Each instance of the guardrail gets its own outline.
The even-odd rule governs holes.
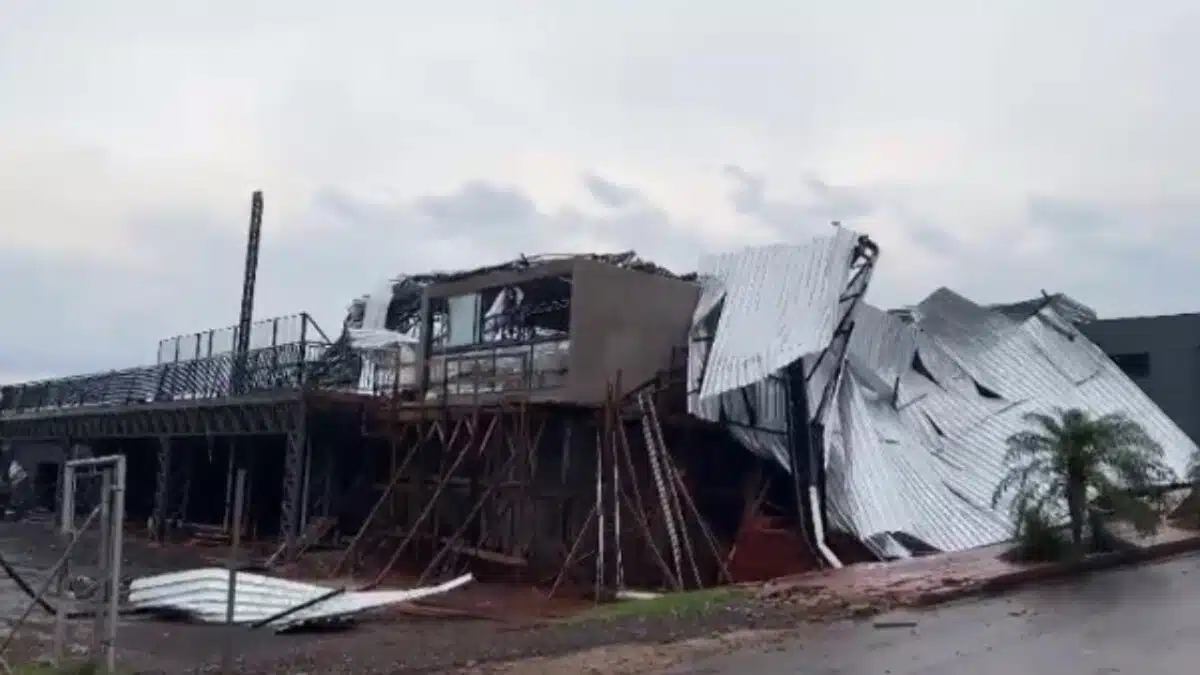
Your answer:
[[[329,346],[328,340],[310,341],[306,340],[252,349],[240,358],[231,352],[211,356],[173,361],[150,366],[24,383],[0,387],[0,415],[13,415],[27,412],[97,406],[114,406],[194,400],[203,400],[300,388],[310,381],[313,371],[319,370]],[[302,324],[312,321],[305,315],[300,315]],[[270,320],[259,324],[272,325]]]
[[[237,325],[194,333],[183,334],[161,340],[158,346],[156,363],[162,364],[204,359],[232,353],[237,342],[238,330]],[[251,351],[291,344],[318,343],[331,341],[307,312],[257,321],[251,324],[249,346]]]

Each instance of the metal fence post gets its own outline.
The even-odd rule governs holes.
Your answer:
[[[299,341],[299,367],[298,380],[300,387],[304,386],[306,379],[307,347],[309,317],[307,313],[301,313],[301,323]]]
[[[246,469],[239,469],[236,477],[234,499],[234,515],[230,557],[228,565],[228,587],[226,607],[226,629],[227,633],[222,656],[222,672],[228,675],[232,675],[234,667],[234,656],[236,636],[235,616],[236,596],[236,581],[240,556],[241,524],[243,511],[246,473]]]
[[[112,477],[109,471],[102,471],[99,510],[100,532],[98,558],[98,568],[95,611],[92,640],[92,658],[98,661],[104,643],[107,614],[106,609],[112,590],[109,586],[109,575],[111,563],[112,529],[111,507],[112,489]]]
[[[69,556],[64,559],[60,569],[57,584],[58,600],[56,616],[53,649],[53,660],[56,665],[62,665],[68,636],[67,597],[69,573]],[[62,510],[60,526],[63,541],[70,542],[75,526],[75,502],[74,497],[76,477],[75,467],[70,463],[70,450],[68,448],[62,471],[62,489],[61,506]]]
[[[106,656],[106,666],[110,675],[116,672],[116,647],[121,589],[120,589],[122,569],[126,482],[126,458],[123,454],[116,456],[115,477],[111,485],[112,508],[109,531],[112,537],[108,549],[110,555],[108,589],[108,630]]]

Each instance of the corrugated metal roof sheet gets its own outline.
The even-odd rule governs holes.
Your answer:
[[[689,412],[706,420],[728,420],[731,434],[749,451],[788,467],[787,436],[787,398],[784,385],[777,374],[788,365],[805,358],[805,371],[811,373],[808,390],[816,398],[836,371],[836,359],[826,358],[818,366],[814,357],[828,346],[837,326],[850,304],[842,297],[851,278],[854,253],[860,235],[840,227],[829,236],[817,238],[805,245],[771,245],[703,258],[698,270],[704,287],[694,314],[689,355]]]
[[[1197,446],[1103,353],[1049,305],[1019,321],[942,289],[920,304],[910,324],[877,309],[862,307],[851,344],[851,364],[841,388],[838,414],[829,445],[829,511],[837,524],[880,550],[895,550],[894,533],[906,533],[942,550],[960,550],[1003,541],[1012,533],[1006,505],[991,509],[991,495],[1007,469],[1003,462],[1007,437],[1028,427],[1022,416],[1029,412],[1077,407],[1098,415],[1120,412],[1139,422],[1165,448],[1167,464],[1181,476]],[[906,345],[915,340],[915,353],[931,378],[915,371]],[[894,382],[899,368],[900,395],[893,400],[893,392],[879,383]]]
[[[699,265],[699,275],[724,289],[724,303],[699,394],[701,398],[710,398],[762,380],[806,355],[821,351],[830,343],[839,315],[840,296],[846,287],[858,234],[838,227],[832,236],[819,238],[804,246],[772,245],[704,258]],[[711,303],[718,292],[715,288],[703,294],[701,310]]]
[[[914,538],[941,550],[961,550],[1006,540],[1012,531],[1006,504],[991,508],[992,492],[1007,470],[1003,462],[1008,436],[1025,428],[1025,413],[1077,407],[1098,415],[1121,411],[1137,421],[1166,449],[1168,465],[1182,475],[1197,446],[1074,325],[1091,310],[1062,295],[995,307],[983,307],[944,287],[901,315],[859,304],[834,403],[825,413],[828,509],[834,525],[858,536],[883,555],[903,553],[902,539]],[[776,373],[801,358],[811,374],[813,357],[830,347],[837,324],[851,305],[845,300],[857,234],[841,229],[805,246],[772,246],[707,258],[699,266],[706,285],[695,314],[689,358],[689,411],[704,419],[730,421],[730,432],[748,450],[788,467],[786,397]],[[832,358],[810,378],[810,393],[815,394],[838,369]]]
[[[145,610],[165,610],[183,614],[195,620],[207,623],[226,623],[229,571],[222,568],[205,568],[139,578],[131,582],[128,603],[135,608]],[[474,577],[465,575],[439,585],[406,590],[346,592],[315,603],[269,624],[273,630],[282,631],[301,626],[345,622],[371,610],[445,593],[469,583]],[[234,624],[249,624],[265,620],[290,609],[328,595],[336,589],[317,585],[274,578],[256,574],[239,572],[236,577]]]

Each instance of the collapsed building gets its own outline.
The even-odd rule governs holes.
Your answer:
[[[851,534],[880,558],[896,558],[934,551],[957,551],[1006,541],[1013,533],[1007,503],[992,505],[993,492],[1008,468],[1003,463],[1007,437],[1026,428],[1025,414],[1078,407],[1096,415],[1122,412],[1141,424],[1164,449],[1166,463],[1181,477],[1197,447],[1114,362],[1080,332],[1079,326],[1095,316],[1091,310],[1062,294],[1008,305],[983,307],[943,287],[912,308],[890,313],[830,292],[852,277],[849,234],[841,231],[808,247],[731,254],[715,262],[695,321],[704,338],[693,337],[693,371],[724,367],[722,375],[705,373],[690,407],[697,416],[739,426],[734,435],[750,451],[775,460],[785,471],[799,473],[813,495],[809,507],[818,511],[810,537],[827,559],[833,556],[821,540],[822,526]],[[787,381],[807,381],[808,399],[821,401],[808,409],[810,447],[799,460],[778,440],[789,422],[783,394]],[[851,323],[844,359],[825,357],[841,338],[837,329]],[[723,337],[731,353],[717,353]],[[720,320],[713,336],[710,312]],[[714,344],[706,360],[704,344]],[[820,368],[840,368],[833,376]]]
[[[0,442],[61,446],[60,456],[120,452],[128,456],[132,485],[153,486],[128,494],[129,517],[152,525],[152,536],[226,541],[235,519],[255,538],[272,542],[270,564],[328,550],[330,575],[369,571],[377,582],[397,569],[425,578],[462,572],[608,591],[627,586],[695,587],[819,566],[960,550],[1003,541],[1012,533],[1005,505],[991,506],[992,491],[1002,475],[1005,442],[1028,412],[1077,407],[1099,414],[1124,412],[1144,426],[1181,476],[1196,446],[1079,329],[1091,311],[1063,295],[986,308],[943,288],[905,311],[882,311],[865,301],[880,251],[869,238],[840,227],[806,244],[768,246],[705,257],[694,274],[677,275],[631,254],[526,258],[474,271],[400,276],[353,303],[340,333],[331,340],[307,314],[253,323],[248,354],[235,356],[236,327],[164,339],[154,366],[3,387],[0,393]],[[251,484],[246,513],[231,513],[234,469],[247,470]],[[53,506],[55,471],[50,461],[27,468]]]

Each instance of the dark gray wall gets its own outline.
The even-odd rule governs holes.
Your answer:
[[[700,295],[700,286],[696,283],[580,259],[575,268],[572,300],[570,368],[571,400],[586,404],[603,402],[608,384],[619,384],[624,393],[645,383],[663,371],[683,363],[672,363],[673,352],[686,346],[693,313]]]
[[[1129,373],[1131,377],[1185,433],[1200,444],[1200,314],[1177,315],[1099,320],[1082,326],[1082,332],[1086,335]],[[1137,362],[1142,354],[1148,356],[1148,373],[1138,373]]]

